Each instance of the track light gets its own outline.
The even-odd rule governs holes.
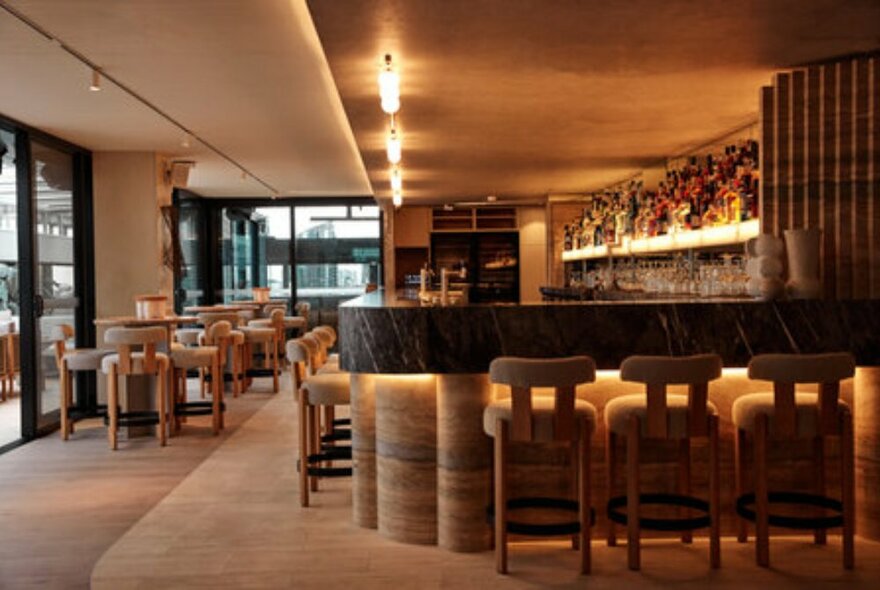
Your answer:
[[[182,139],[181,140],[181,147],[186,148],[190,148],[191,145],[189,133],[185,133]]]
[[[97,92],[101,90],[101,77],[99,71],[93,68],[92,73],[91,83],[88,89],[93,92]]]
[[[397,164],[401,161],[402,153],[402,149],[400,135],[394,127],[392,127],[389,134],[386,144],[387,156],[389,163],[393,164]]]

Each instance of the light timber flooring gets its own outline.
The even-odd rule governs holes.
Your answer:
[[[352,525],[350,483],[347,479],[322,482],[322,491],[311,495],[312,507],[300,508],[294,463],[296,452],[296,414],[290,391],[284,386],[282,394],[271,399],[100,558],[91,576],[94,589],[214,588],[526,588],[547,587],[614,588],[749,588],[875,588],[880,576],[880,544],[858,540],[856,571],[843,571],[838,536],[831,536],[827,547],[816,547],[805,538],[773,539],[771,545],[772,570],[761,569],[754,564],[754,544],[739,545],[732,539],[723,540],[721,570],[709,570],[707,543],[702,539],[687,547],[671,539],[645,541],[641,572],[627,571],[625,545],[610,550],[598,539],[593,545],[593,575],[588,578],[577,576],[577,554],[561,542],[513,543],[510,550],[510,576],[497,576],[491,551],[473,554],[452,553],[434,546],[405,545],[384,539],[377,532]]]
[[[190,418],[181,436],[170,439],[169,447],[160,448],[155,438],[150,437],[121,442],[115,454],[108,449],[106,431],[101,420],[89,420],[78,423],[75,435],[65,444],[57,432],[0,455],[0,589],[41,588],[88,588],[92,569],[102,554],[230,436],[272,396],[270,379],[255,381],[254,391],[236,399],[227,396],[227,429],[217,437],[211,436],[210,417]],[[197,395],[197,383],[190,379],[190,397]],[[17,397],[2,404],[18,407]]]

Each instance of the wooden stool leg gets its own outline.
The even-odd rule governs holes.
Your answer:
[[[745,457],[746,433],[744,430],[737,428],[735,434],[734,457],[735,479],[735,489],[736,499],[745,494],[746,484],[746,470],[744,464]],[[737,541],[744,544],[748,538],[748,521],[744,518],[737,516]]]
[[[756,558],[758,565],[765,567],[769,567],[769,511],[768,488],[767,455],[768,418],[765,413],[756,418],[755,431],[754,454],[755,472]]]
[[[591,570],[591,450],[590,431],[587,421],[582,418],[580,422],[580,428],[578,476],[580,533],[579,537],[581,564],[581,574],[589,574]]]
[[[843,512],[843,564],[846,569],[854,569],[855,496],[855,472],[853,418],[851,413],[845,413],[842,418],[841,437],[841,481]]]
[[[213,435],[218,435],[220,430],[221,405],[221,401],[223,385],[221,370],[220,369],[219,356],[215,355],[212,366],[212,427]]]
[[[232,360],[233,382],[233,397],[237,398],[242,391],[241,375],[242,371],[241,368],[243,360],[242,359],[242,351],[240,345],[233,348]]]
[[[158,433],[160,446],[166,446],[167,442],[166,406],[167,386],[167,381],[169,377],[168,364],[160,364],[160,369],[157,378],[159,383],[158,408],[159,422]]]
[[[691,475],[690,471],[691,457],[690,438],[685,438],[679,441],[678,460],[678,471],[677,490],[680,495],[690,496],[691,492]],[[688,544],[692,543],[692,531],[683,531],[681,534],[681,542]],[[679,516],[683,518],[685,515],[685,510],[679,509]]]
[[[205,400],[206,394],[206,387],[205,370],[201,368],[199,370],[200,394],[200,398]]]
[[[821,496],[825,496],[826,491],[825,480],[825,467],[824,436],[816,436],[813,440],[814,484],[815,493]],[[818,545],[826,545],[827,537],[825,529],[816,529],[814,532],[814,543]]]
[[[720,489],[721,483],[719,447],[719,424],[717,415],[709,415],[708,420],[709,460],[710,516],[710,563],[712,568],[719,568],[721,564],[720,543],[721,528]]]
[[[610,429],[606,427],[605,461],[606,473],[606,501],[613,497],[616,481],[616,463],[617,453],[616,451],[617,437]],[[609,518],[607,521],[607,545],[610,547],[616,546],[616,524]]]
[[[117,408],[118,404],[118,394],[117,371],[116,364],[111,364],[107,379],[108,387],[108,407],[109,425],[108,436],[110,448],[116,451],[118,442],[117,438],[118,418]]]
[[[490,466],[487,474],[488,478],[486,505],[491,505],[494,503],[495,485],[494,449],[495,443],[494,437],[488,440],[487,456],[490,458]],[[494,551],[496,543],[495,534],[495,527],[491,526],[489,531],[490,539],[490,548]]]
[[[636,415],[629,418],[627,441],[627,525],[628,547],[628,567],[632,570],[640,570],[640,529],[639,522],[640,500],[639,463],[640,429],[640,420]]]
[[[508,573],[507,562],[507,533],[506,529],[507,513],[507,466],[506,461],[508,430],[508,423],[502,420],[497,420],[495,432],[494,460],[495,478],[495,520],[494,524],[495,536],[495,553],[496,569],[498,573],[504,574]]]
[[[273,340],[271,348],[272,363],[273,387],[273,393],[277,393],[279,389],[279,377],[278,354],[277,355],[278,347],[277,340]]]
[[[320,453],[320,444],[319,407],[309,404],[309,408],[310,422],[309,426],[311,449],[310,454],[316,454]],[[318,491],[318,477],[314,476],[309,477],[311,491],[316,492]],[[322,465],[319,462],[318,466]]]
[[[60,410],[61,426],[61,434],[62,440],[67,441],[69,437],[69,402],[70,396],[69,392],[70,386],[70,376],[66,362],[62,360],[60,376],[60,398],[61,406]]]
[[[308,396],[306,392],[301,390],[299,396],[299,400],[298,404],[299,408],[299,455],[300,471],[299,475],[301,506],[306,507],[309,505],[309,490],[310,484],[308,474],[308,458],[310,443],[309,426],[310,422]]]

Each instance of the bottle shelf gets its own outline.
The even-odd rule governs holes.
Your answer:
[[[675,251],[741,244],[761,233],[759,219],[752,219],[744,222],[681,232],[659,236],[633,239],[624,236],[622,244],[594,246],[562,252],[562,261],[568,262],[618,256],[624,256],[670,252]]]

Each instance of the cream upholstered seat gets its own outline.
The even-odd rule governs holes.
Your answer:
[[[554,417],[555,401],[553,397],[545,396],[533,396],[532,401],[533,439],[536,441],[549,442],[554,440]],[[513,414],[512,399],[508,398],[491,402],[483,412],[483,430],[490,437],[496,436],[496,428],[498,420],[510,422]],[[596,407],[582,399],[575,399],[574,411],[575,423],[574,438],[579,439],[581,435],[579,428],[580,419],[584,418],[589,429],[588,436],[595,431],[597,419]]]
[[[202,328],[179,328],[175,330],[175,335],[176,341],[185,346],[195,346],[199,344],[199,339],[203,332]]]
[[[627,529],[628,567],[634,570],[640,569],[641,529],[680,530],[682,542],[691,543],[693,529],[708,527],[710,564],[714,568],[720,567],[720,491],[718,415],[717,408],[708,401],[708,384],[721,376],[722,362],[718,355],[703,354],[684,357],[631,355],[620,364],[620,378],[624,381],[644,384],[646,393],[615,398],[606,403],[604,411],[606,430],[606,480],[608,503],[608,546],[616,546],[616,524],[624,524]],[[678,441],[677,493],[658,498],[642,492],[640,488],[639,457],[644,446],[670,440]],[[709,454],[709,501],[691,496],[691,442],[692,438],[707,438]],[[683,523],[680,519],[643,518],[640,505],[644,503],[690,507],[706,512],[704,516]],[[615,496],[617,481],[617,438],[626,441],[627,478],[625,495]],[[688,385],[688,395],[667,394],[669,385]]]
[[[647,397],[642,394],[636,394],[616,397],[607,402],[604,409],[604,421],[606,428],[617,434],[623,435],[627,433],[628,423],[631,416],[635,416],[639,418],[642,436],[647,436]],[[678,439],[689,437],[689,424],[688,420],[689,410],[687,395],[670,394],[666,395],[667,414],[667,437]],[[711,415],[717,415],[718,411],[715,405],[710,400],[706,406],[707,413]]]
[[[853,416],[846,404],[839,400],[840,381],[852,377],[856,371],[853,355],[844,352],[817,354],[771,354],[754,356],[749,364],[749,378],[773,382],[773,392],[744,395],[734,401],[731,417],[736,428],[735,455],[736,508],[739,517],[737,541],[746,542],[748,535],[748,521],[755,522],[756,558],[758,565],[769,567],[769,525],[813,530],[815,544],[826,544],[826,529],[840,527],[842,532],[844,568],[854,568],[854,547],[855,492]],[[768,448],[774,440],[811,439],[813,452],[813,490],[792,492],[769,490],[768,461]],[[828,436],[839,439],[841,492],[839,500],[825,496],[825,443]],[[745,442],[750,436],[753,440],[754,462],[754,493],[747,492],[748,481],[744,464]],[[805,507],[795,516],[779,516],[771,513],[771,507],[776,503]],[[818,384],[819,394],[796,392],[797,384]],[[826,517],[814,517],[815,506],[823,506]],[[827,516],[832,509],[837,514]]]
[[[176,369],[193,369],[210,367],[213,361],[214,357],[218,352],[217,346],[200,346],[198,347],[177,349],[172,351],[170,357]]]
[[[248,326],[242,327],[241,326],[240,331],[244,336],[245,342],[256,343],[268,343],[273,341],[275,337],[275,330],[271,327],[254,326],[249,324]]]
[[[73,338],[75,333],[73,326],[65,323],[52,327],[51,338],[54,344],[55,358],[61,382],[60,390],[61,435],[63,440],[67,440],[73,431],[75,422],[89,414],[81,409],[75,407],[73,396],[73,380],[70,372],[79,371],[101,371],[101,362],[104,357],[115,352],[111,349],[103,349],[89,348],[71,349],[67,348],[67,342]]]
[[[750,432],[754,430],[758,415],[765,414],[769,419],[769,434],[775,434],[776,429],[774,392],[769,392],[743,395],[736,399],[732,406],[732,421],[737,428]],[[796,419],[796,436],[800,438],[817,436],[819,432],[819,396],[815,393],[795,393]],[[850,407],[842,400],[837,400],[839,412],[850,413]]]
[[[493,360],[489,368],[490,381],[494,384],[509,386],[511,398],[493,401],[483,410],[483,431],[493,438],[493,462],[494,502],[489,511],[494,522],[496,568],[499,573],[507,573],[507,537],[509,529],[531,535],[549,535],[546,527],[508,519],[509,511],[519,508],[541,509],[550,506],[575,513],[577,517],[573,522],[553,523],[552,535],[569,534],[580,545],[580,573],[590,573],[591,506],[590,497],[590,439],[596,423],[596,411],[592,404],[576,398],[575,386],[595,380],[595,364],[590,357],[577,356],[565,358],[533,359],[513,357],[501,357]],[[510,442],[546,442],[569,443],[573,451],[572,468],[576,475],[577,487],[576,503],[558,498],[518,498],[516,504],[509,498],[507,457]],[[555,389],[553,397],[539,397],[533,394],[533,388],[551,387]]]
[[[308,393],[309,403],[317,405],[346,405],[350,403],[350,375],[347,373],[326,373],[307,377],[301,388]]]
[[[104,335],[105,342],[115,345],[117,352],[103,358],[101,362],[102,371],[108,376],[108,415],[109,423],[108,436],[111,449],[117,450],[117,432],[120,419],[127,419],[126,415],[120,415],[118,408],[118,376],[145,375],[153,375],[157,376],[156,408],[157,435],[163,447],[166,443],[166,379],[170,365],[168,355],[156,351],[157,345],[167,342],[167,333],[165,327],[114,327],[107,330]],[[132,346],[140,346],[144,350],[137,352],[132,352]]]

